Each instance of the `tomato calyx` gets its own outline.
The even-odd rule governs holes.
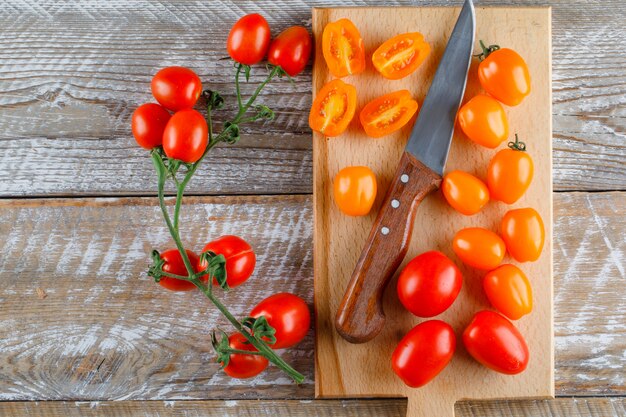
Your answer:
[[[260,316],[256,318],[248,316],[242,320],[242,325],[250,329],[252,335],[256,338],[262,340],[269,345],[274,345],[276,342],[276,329],[271,326],[267,320],[265,316]]]
[[[200,256],[200,263],[208,266],[203,270],[196,274],[200,276],[208,275],[209,279],[214,279],[222,289],[226,291],[229,290],[229,286],[227,282],[226,259],[223,254],[217,254],[211,251],[204,251]]]
[[[480,62],[485,59],[492,53],[500,49],[500,46],[496,44],[485,46],[484,41],[480,39],[479,43],[481,47],[482,51],[481,53],[473,55],[473,56],[478,58]]]
[[[519,141],[518,135],[516,132],[515,137],[515,142],[510,141],[507,145],[511,150],[518,151],[522,151],[522,152],[526,151],[526,146],[525,142]]]
[[[262,352],[252,350],[248,351],[249,350],[235,349],[230,347],[229,338],[227,333],[220,329],[219,331],[220,337],[217,336],[215,331],[212,332],[211,337],[211,343],[217,355],[216,361],[221,364],[222,369],[226,367],[230,362],[231,354],[235,354],[254,355],[264,356]],[[245,342],[243,343],[249,344],[249,342]]]

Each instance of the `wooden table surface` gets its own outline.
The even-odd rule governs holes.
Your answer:
[[[156,181],[149,156],[135,145],[130,133],[130,114],[139,104],[151,100],[148,83],[157,68],[180,64],[198,71],[206,87],[223,91],[233,109],[233,71],[223,48],[229,26],[244,13],[262,12],[276,31],[293,24],[311,25],[311,6],[381,4],[375,1],[344,1],[260,0],[247,2],[94,0],[81,2],[6,0],[0,11],[0,316],[0,416],[86,416],[97,415],[124,416],[403,416],[407,404],[403,399],[313,400],[313,334],[284,356],[307,377],[299,387],[274,368],[249,382],[231,380],[218,371],[208,336],[213,327],[226,324],[199,293],[170,294],[151,283],[146,274],[149,249],[173,246],[156,205]],[[519,5],[553,5],[554,245],[556,400],[463,401],[457,404],[457,416],[626,416],[626,141],[626,5],[623,0],[517,1]],[[259,267],[249,285],[224,297],[238,316],[270,292],[292,291],[312,302],[312,168],[311,135],[307,122],[311,86],[310,69],[293,83],[272,83],[262,98],[278,113],[274,123],[246,127],[240,143],[216,148],[192,183],[183,210],[182,233],[188,244],[199,249],[209,238],[227,233],[242,234],[258,249]],[[387,2],[400,5],[458,5],[460,1],[402,1]],[[479,1],[479,5],[509,4],[502,1]],[[251,77],[260,81],[262,70]]]

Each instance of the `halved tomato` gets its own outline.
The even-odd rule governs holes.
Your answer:
[[[357,100],[355,87],[345,83],[338,79],[335,79],[323,86],[313,102],[309,116],[309,126],[315,131],[319,132],[328,137],[338,136],[345,131],[354,116]]]
[[[358,30],[351,20],[343,18],[335,22],[328,23],[324,29],[322,39],[323,55],[330,71],[334,76],[339,78],[360,73],[364,71],[365,67],[365,53],[362,39]]]
[[[403,78],[414,72],[424,61],[430,53],[431,49],[421,33],[413,32],[398,35],[386,41],[376,50],[372,56],[372,61],[375,67],[385,78],[394,80]]]
[[[409,90],[400,90],[382,96],[375,99],[366,104],[361,111],[359,117],[362,125],[367,135],[371,137],[378,138],[389,134],[398,130],[408,123],[418,108],[418,103],[411,96]]]

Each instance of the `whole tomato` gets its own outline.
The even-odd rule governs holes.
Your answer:
[[[521,334],[513,324],[498,313],[485,310],[477,313],[463,333],[463,342],[468,352],[472,357],[485,366],[495,371],[506,374],[517,374],[522,372],[526,369],[529,359],[529,351],[526,342]]]
[[[491,198],[508,204],[512,204],[519,200],[524,194],[532,181],[534,168],[532,158],[525,152],[526,148],[525,144],[519,141],[517,135],[515,135],[516,141],[508,143],[509,149],[500,150],[490,161],[488,169],[487,182],[489,190],[491,194]]]
[[[310,311],[305,301],[298,296],[288,293],[277,293],[263,300],[251,311],[250,316],[256,318],[264,316],[268,322],[276,331],[275,335],[276,341],[271,347],[274,349],[279,349],[291,347],[299,343],[306,335],[310,327]]]
[[[466,264],[475,268],[486,270],[490,270],[496,268],[502,261],[506,253],[506,247],[504,241],[496,234],[486,229],[474,227],[475,228],[466,228],[457,232],[453,240],[453,249],[457,256]]]
[[[531,312],[532,308],[532,288],[525,274],[516,266],[509,264],[505,264],[486,274],[483,280],[483,288],[491,304],[504,315],[512,320],[516,320]]]
[[[456,338],[452,327],[443,321],[435,320],[429,320],[419,324],[406,334],[396,347],[392,355],[392,369],[409,387],[420,387],[428,383],[444,369],[452,358],[456,348]]]
[[[224,368],[224,372],[228,375],[234,378],[242,379],[254,377],[267,368],[268,364],[268,359],[261,355],[234,353],[230,355],[229,363]],[[246,338],[241,333],[234,333],[229,336],[229,346],[233,349],[249,351],[256,351],[256,348],[248,342]]]
[[[346,214],[352,216],[362,216],[369,213],[375,200],[377,192],[377,187],[376,176],[368,167],[362,166],[345,167],[335,176],[333,186],[334,196],[335,202],[341,211]]]
[[[508,211],[504,216],[501,223],[501,234],[508,251],[514,259],[520,262],[536,261],[539,257],[543,248],[545,237],[545,231],[543,221],[541,217],[537,211],[531,208],[522,208]]]
[[[489,200],[490,196],[488,188],[481,180],[466,172],[455,170],[445,175],[441,187],[444,196],[447,202],[457,211],[465,215],[472,215],[479,212]]]
[[[482,40],[480,42],[483,52],[480,56],[482,60],[478,67],[478,77],[481,85],[486,92],[501,102],[509,106],[515,106],[521,103],[531,90],[530,81],[530,74],[526,63],[522,57],[512,49],[504,48],[500,49],[499,45],[492,45],[486,48]]]
[[[462,287],[462,275],[457,266],[447,257],[443,253],[436,251],[430,251],[417,256],[408,263],[400,274],[397,285],[398,297],[405,308],[418,317],[432,317],[442,313],[450,307],[457,297]]]
[[[508,137],[509,131],[508,120],[503,106],[495,99],[487,95],[479,94],[462,106],[458,113],[458,120],[462,130],[469,139],[478,144],[490,148],[495,148]]]
[[[163,271],[173,274],[183,276],[188,276],[188,272],[184,264],[182,257],[177,249],[169,249],[160,254],[160,256],[165,262],[162,267]],[[174,291],[189,291],[194,289],[197,287],[191,282],[169,277],[161,277],[159,284],[168,289]],[[196,265],[199,257],[193,252],[189,250],[185,250],[192,266]]]
[[[253,65],[259,62],[265,57],[270,41],[270,28],[268,23],[264,17],[257,13],[245,15],[241,18],[233,25],[228,36],[227,43],[227,50],[232,59],[237,62],[246,65]]]
[[[197,101],[202,91],[202,87],[201,80],[195,72],[185,67],[173,66],[161,69],[153,78],[151,84],[151,89],[154,97],[165,108],[172,111],[177,111],[192,108]]]
[[[225,266],[227,277],[226,281],[229,287],[236,287],[246,281],[252,274],[254,270],[256,262],[256,256],[251,246],[243,239],[237,236],[231,235],[224,235],[206,244],[202,252],[210,251],[222,255],[226,258],[226,264]],[[204,270],[208,265],[204,262],[198,262],[198,271]],[[217,285],[216,279],[212,284]],[[208,280],[207,276],[203,277]]]
[[[198,112],[191,109],[179,111],[173,115],[167,124],[163,136],[163,149],[166,155],[170,158],[177,159],[189,163],[193,163],[199,160],[202,156],[208,144],[208,127],[205,118]]]
[[[279,34],[270,44],[268,54],[268,63],[279,66],[288,74],[293,77],[302,72],[306,66],[310,57],[312,46],[312,41],[307,29],[301,26],[292,26]]]
[[[133,113],[131,121],[131,128],[133,135],[140,146],[146,149],[151,149],[161,145],[164,129],[171,116],[169,112],[163,107],[157,104],[151,103],[147,103],[138,107]]]

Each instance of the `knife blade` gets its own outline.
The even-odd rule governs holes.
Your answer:
[[[383,327],[385,319],[382,303],[382,296],[387,284],[406,255],[412,232],[417,206],[426,195],[439,187],[453,134],[456,115],[464,94],[472,54],[475,32],[475,15],[472,0],[465,1],[438,67],[391,184],[351,278],[336,315],[335,328],[343,338],[352,343],[363,343],[375,337]]]

